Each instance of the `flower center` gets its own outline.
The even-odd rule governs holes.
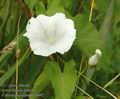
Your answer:
[[[51,44],[55,42],[56,40],[57,39],[53,36],[48,36],[48,43]]]

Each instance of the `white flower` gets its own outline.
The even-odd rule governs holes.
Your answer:
[[[23,35],[27,37],[28,37],[30,42],[30,46],[33,52],[37,55],[48,56],[52,54],[57,52],[63,54],[68,51],[71,47],[76,37],[76,29],[74,27],[74,23],[71,19],[67,19],[63,13],[56,13],[56,14],[52,16],[48,16],[41,14],[35,18],[31,18],[28,23],[26,29],[27,32]]]
[[[91,65],[96,65],[98,62],[102,54],[102,52],[98,49],[96,49],[95,54],[89,58],[88,64]]]

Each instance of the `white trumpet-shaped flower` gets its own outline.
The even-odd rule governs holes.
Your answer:
[[[102,52],[98,49],[96,49],[95,54],[89,58],[88,64],[91,65],[96,65],[98,62],[102,54]]]
[[[67,19],[63,13],[56,13],[56,14],[52,16],[48,16],[41,14],[35,18],[31,18],[28,23],[26,29],[26,34],[25,32],[24,36],[28,37],[30,44],[30,46],[33,52],[37,55],[48,56],[56,52],[63,54],[68,51],[71,47],[76,37],[76,29],[74,27],[74,23],[71,19]]]

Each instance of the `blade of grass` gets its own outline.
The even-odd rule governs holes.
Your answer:
[[[116,97],[111,93],[107,90],[103,88],[90,79],[87,77],[83,75],[82,76],[90,82],[92,83],[105,92],[115,99],[117,99],[117,97]]]
[[[16,63],[9,69],[10,70],[6,72],[0,79],[0,86],[1,86],[8,80],[12,77],[15,72],[16,68]],[[19,60],[18,66],[20,66],[30,54],[31,53],[30,48],[30,46]]]
[[[78,87],[80,75],[82,68],[82,66],[84,58],[82,57],[80,65],[78,74],[77,78],[76,87],[77,85]],[[76,97],[77,91],[77,87],[75,88],[75,92],[74,97]]]
[[[116,76],[106,84],[103,88],[106,88],[112,84],[120,75],[120,73]]]
[[[21,16],[20,16],[18,21],[17,32],[17,39],[16,52],[16,99],[18,99],[17,94],[18,96],[18,78],[19,80],[18,75],[19,77],[18,72],[19,60],[19,51],[20,53],[19,46],[19,28]]]
[[[16,45],[16,41],[13,40],[13,41],[3,48],[0,52],[1,56],[0,57],[0,69],[4,68],[3,67],[7,62],[8,58],[12,55],[12,51],[15,47]]]
[[[4,18],[2,23],[0,27],[0,50],[2,46],[3,48],[3,44],[4,32],[3,34],[2,30],[6,23],[8,19],[10,12],[9,14],[10,4],[10,0],[6,1],[8,2],[5,2],[5,7],[1,10],[4,10],[0,12],[0,16],[3,15],[4,15]]]
[[[92,0],[91,8],[89,18],[89,22],[91,22],[93,10],[94,4],[94,0]]]
[[[81,91],[86,95],[89,97],[91,98],[89,99],[95,99],[93,97],[86,92],[81,88],[77,86],[75,87],[77,88]]]

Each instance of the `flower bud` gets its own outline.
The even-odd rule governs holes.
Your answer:
[[[96,65],[98,62],[102,54],[102,52],[98,49],[96,49],[95,54],[89,58],[88,64],[91,65]]]

